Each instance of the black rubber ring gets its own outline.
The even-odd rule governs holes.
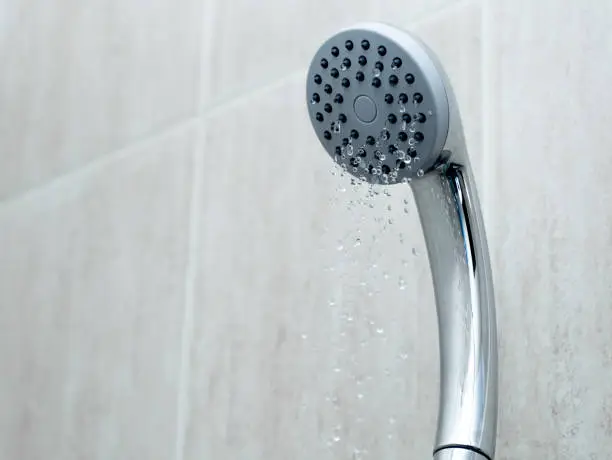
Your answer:
[[[433,455],[434,453],[434,456],[439,452],[443,450],[450,449],[462,449],[471,451],[481,455],[487,459],[492,460],[487,454],[480,449],[479,448],[467,445],[455,444],[450,444],[438,448],[434,450]]]

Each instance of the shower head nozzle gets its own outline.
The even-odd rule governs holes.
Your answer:
[[[307,93],[310,118],[318,138],[330,156],[351,174],[372,183],[392,183],[405,182],[420,176],[440,164],[448,134],[451,116],[449,90],[445,75],[432,54],[420,41],[408,33],[389,25],[377,23],[365,23],[340,32],[326,41],[315,54],[308,72]]]

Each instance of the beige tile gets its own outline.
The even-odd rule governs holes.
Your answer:
[[[0,457],[8,459],[120,459],[173,458],[176,432],[176,408],[180,355],[180,336],[182,323],[192,154],[194,146],[192,129],[183,129],[131,152],[122,158],[30,193],[0,208],[0,330],[0,361],[3,367],[0,382]]]
[[[354,188],[349,178],[331,174],[332,163],[314,136],[305,110],[303,75],[220,109],[208,120],[206,142],[202,154],[211,172],[206,175],[201,212],[201,239],[194,311],[194,334],[185,460],[204,458],[295,459],[430,458],[437,411],[438,360],[436,322],[432,288],[422,233],[409,188],[398,185],[370,196],[367,187]],[[473,12],[446,18],[422,31],[431,35],[431,30],[467,30],[462,21],[473,22]],[[479,88],[463,83],[474,71],[451,66],[459,88],[478,98]],[[241,123],[239,137],[233,114],[246,112],[257,106],[257,115]],[[478,47],[468,47],[457,52],[474,52],[468,58],[479,70]],[[440,40],[436,46],[442,48],[451,41]]]
[[[196,107],[201,17],[199,0],[186,0],[179,3],[171,0],[154,0],[147,2],[132,0],[49,1],[42,3],[30,0],[6,2],[2,9],[2,31],[0,35],[0,108],[0,200],[79,167],[92,160],[177,121],[193,115]]]
[[[609,51],[612,40],[612,5],[605,2],[520,1],[516,2],[494,2],[491,19],[491,61],[496,105],[491,117],[497,122],[492,190],[495,194],[494,224],[490,232],[497,290],[501,348],[502,397],[498,457],[502,459],[544,458],[575,459],[609,459],[612,451],[612,386],[612,356],[610,296],[612,289],[612,219],[611,210],[612,186],[607,174],[612,165],[609,147],[612,141],[609,84],[612,74]]]
[[[381,19],[402,26],[408,26],[447,5],[458,2],[454,0],[359,0],[348,2],[341,0],[268,0],[254,2],[250,0],[217,1],[216,13],[211,15],[209,25],[210,65],[205,67],[208,74],[205,84],[208,104],[226,101],[253,89],[276,82],[283,76],[294,71],[307,68],[317,48],[329,37],[342,28],[350,26],[357,22]]]

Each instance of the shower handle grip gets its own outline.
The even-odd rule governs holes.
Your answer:
[[[471,168],[466,158],[462,164],[448,163],[440,170],[432,171],[411,183],[426,242],[434,287],[438,320],[440,356],[440,390],[437,432],[434,453],[434,460],[492,460],[495,454],[498,402],[498,367],[496,323],[493,284],[483,219]]]

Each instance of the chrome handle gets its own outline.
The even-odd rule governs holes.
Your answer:
[[[467,159],[463,164],[447,163],[442,170],[435,170],[411,183],[424,232],[435,291],[439,331],[440,363],[440,392],[438,426],[434,451],[436,460],[493,459],[495,451],[498,397],[497,376],[497,341],[494,297],[489,257],[484,227],[475,185]]]

